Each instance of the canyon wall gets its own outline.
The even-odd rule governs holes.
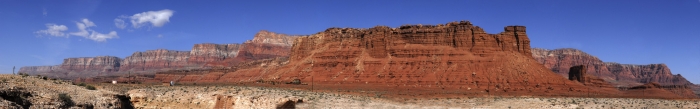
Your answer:
[[[568,72],[569,67],[576,65],[584,65],[589,66],[587,70],[589,74],[597,76],[617,86],[634,86],[652,82],[656,82],[662,85],[693,85],[691,83],[679,74],[673,75],[669,68],[664,64],[635,65],[604,62],[596,57],[577,49],[569,48],[551,50],[536,48],[532,49],[533,57],[539,62],[554,72],[566,77]]]
[[[66,70],[75,71],[98,71],[109,72],[116,71],[119,69],[121,60],[119,57],[111,56],[99,56],[95,57],[90,57],[70,58],[64,59],[63,63],[60,65],[62,69]]]
[[[68,58],[64,60],[62,64],[54,66],[27,66],[20,68],[20,72],[36,75],[48,75],[54,77],[63,78],[67,79],[81,77],[86,80],[91,79],[84,77],[111,76],[127,75],[129,73],[143,75],[152,75],[158,71],[192,69],[207,69],[211,67],[225,67],[248,61],[289,56],[290,49],[293,42],[299,36],[295,36],[275,33],[263,30],[256,34],[253,39],[247,41],[242,44],[215,44],[211,43],[195,44],[190,51],[180,51],[160,49],[135,52],[132,55],[122,59],[112,56],[106,56],[75,58]]]
[[[168,71],[156,73],[155,78],[152,82],[164,82],[173,81],[184,84],[231,83],[268,83],[272,85],[300,80],[302,84],[313,84],[319,89],[366,90],[385,90],[388,86],[393,90],[413,94],[447,92],[457,91],[466,95],[482,96],[487,95],[510,95],[563,96],[634,97],[648,97],[648,95],[620,91],[606,81],[588,73],[590,66],[579,69],[580,75],[584,80],[580,82],[571,81],[556,73],[539,63],[533,56],[551,54],[538,52],[530,49],[529,40],[524,26],[506,26],[503,32],[496,34],[488,34],[479,27],[473,25],[467,21],[461,21],[438,25],[407,25],[396,28],[380,26],[367,29],[347,28],[331,28],[313,35],[297,38],[291,48],[289,59],[282,59],[278,58],[244,62],[228,68],[204,70],[182,70]],[[660,89],[654,91],[658,93],[672,94],[674,98],[681,98],[672,91]],[[563,65],[553,61],[552,65],[568,66],[563,71],[569,71],[569,67],[579,64]],[[656,97],[669,95],[651,94]],[[577,57],[581,58],[596,58],[594,57]],[[565,52],[571,54],[577,52]]]
[[[228,58],[233,58],[237,56],[239,52],[239,49],[243,47],[242,46],[241,44],[221,44],[206,43],[202,44],[195,44],[191,51],[190,52],[190,58],[187,60],[191,63],[199,64],[203,64],[207,62],[220,61],[221,61]]]
[[[468,20],[437,25],[406,25],[396,28],[379,26],[367,29],[347,28],[331,28],[313,35],[297,38],[291,48],[289,60],[275,59],[268,62],[251,63],[250,67],[236,67],[229,71],[217,71],[213,69],[203,73],[194,73],[161,72],[156,75],[156,80],[165,81],[174,81],[184,83],[207,83],[202,80],[226,83],[249,82],[287,82],[298,79],[303,83],[312,83],[321,85],[337,86],[341,88],[355,88],[359,85],[363,87],[391,87],[399,89],[413,90],[418,87],[422,89],[458,90],[467,92],[471,94],[486,95],[494,91],[503,94],[514,92],[532,92],[540,94],[558,94],[587,91],[601,93],[616,93],[615,89],[607,90],[588,90],[588,87],[555,74],[534,60],[530,48],[525,26],[505,26],[503,32],[496,34],[488,34],[482,28],[472,25]],[[219,78],[209,78],[209,74],[224,75]]]
[[[62,70],[59,65],[55,65],[57,66],[25,66],[20,68],[18,72],[19,73],[26,73],[30,75],[37,75],[37,74],[41,75],[41,73],[48,72],[50,72]]]
[[[129,56],[124,59],[121,63],[121,67],[118,71],[142,71],[159,69],[174,68],[179,68],[184,67],[188,65],[187,61],[190,56],[190,51],[178,51],[172,50],[158,49],[156,50],[148,50],[144,52],[136,52]]]

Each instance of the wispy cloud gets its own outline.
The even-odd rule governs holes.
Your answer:
[[[95,41],[102,42],[106,41],[108,39],[114,38],[118,38],[117,32],[113,31],[109,32],[108,34],[104,34],[93,31],[92,30],[92,34],[88,37],[85,38],[87,38]]]
[[[65,31],[69,29],[64,25],[58,25],[50,23],[49,24],[45,24],[47,28],[46,30],[40,30],[33,33],[35,33],[39,35],[46,35],[60,37],[69,37],[62,31]]]
[[[164,10],[154,11],[149,11],[135,14],[131,16],[121,16],[116,19],[115,20],[115,24],[118,27],[122,26],[126,26],[125,24],[123,25],[117,24],[118,20],[122,20],[120,21],[123,22],[123,19],[130,19],[131,24],[133,28],[139,28],[143,26],[152,26],[157,27],[161,27],[165,25],[166,23],[170,22],[169,18],[173,16],[174,12],[174,11],[167,9],[162,9]]]
[[[158,34],[157,36],[158,38],[162,38],[164,36],[162,34]]]
[[[96,26],[95,24],[87,19],[83,19],[82,22],[76,22],[76,25],[79,31],[77,32],[73,32],[69,34],[71,35],[85,37],[89,36],[90,34],[89,30],[88,32],[88,27]]]
[[[107,40],[108,39],[117,38],[120,36],[118,36],[116,31],[112,31],[107,34],[103,34],[95,31],[91,29],[88,28],[92,27],[97,26],[92,22],[87,19],[82,19],[81,22],[76,22],[76,26],[78,27],[78,30],[79,31],[70,33],[70,35],[79,36],[95,41],[99,42],[103,42]]]
[[[115,18],[117,19],[114,19],[115,26],[118,28],[123,29],[127,26],[126,22],[123,20],[119,18]]]

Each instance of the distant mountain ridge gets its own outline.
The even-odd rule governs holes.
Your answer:
[[[644,65],[622,64],[611,62],[604,62],[596,57],[577,49],[570,48],[566,48],[550,50],[539,48],[533,48],[532,50],[534,58],[548,68],[556,73],[566,77],[568,74],[568,67],[576,65],[584,65],[588,66],[588,72],[605,80],[619,86],[632,86],[655,82],[664,85],[694,85],[679,74],[672,74],[669,68],[664,64],[650,64]]]
[[[252,40],[249,40],[241,44],[217,44],[209,43],[195,44],[191,51],[180,51],[163,49],[159,49],[135,52],[130,56],[123,58],[112,56],[81,57],[77,58],[65,58],[62,64],[53,66],[25,66],[20,68],[19,72],[26,73],[32,75],[42,75],[51,77],[69,79],[90,77],[103,76],[116,76],[129,73],[134,74],[141,74],[152,75],[158,71],[162,71],[184,69],[199,69],[213,67],[218,67],[222,65],[229,65],[229,63],[238,63],[253,60],[288,56],[292,43],[298,36],[294,36],[266,31],[262,30],[255,35]]]

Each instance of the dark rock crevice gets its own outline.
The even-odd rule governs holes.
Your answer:
[[[0,98],[13,102],[21,106],[22,108],[27,109],[33,105],[27,98],[34,96],[29,92],[24,91],[19,89],[15,89],[13,90],[6,90],[0,91]]]

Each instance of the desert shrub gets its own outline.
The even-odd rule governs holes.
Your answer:
[[[45,76],[41,76],[40,78],[44,80],[45,80],[49,79]]]
[[[66,108],[70,107],[74,105],[74,103],[71,97],[69,97],[71,96],[65,93],[62,93],[57,96],[59,96],[59,100],[64,103],[61,107]]]
[[[90,85],[86,85],[85,88],[89,90],[96,90],[96,88],[95,87]]]
[[[78,84],[78,86],[86,86],[86,84],[85,83],[82,83]]]

